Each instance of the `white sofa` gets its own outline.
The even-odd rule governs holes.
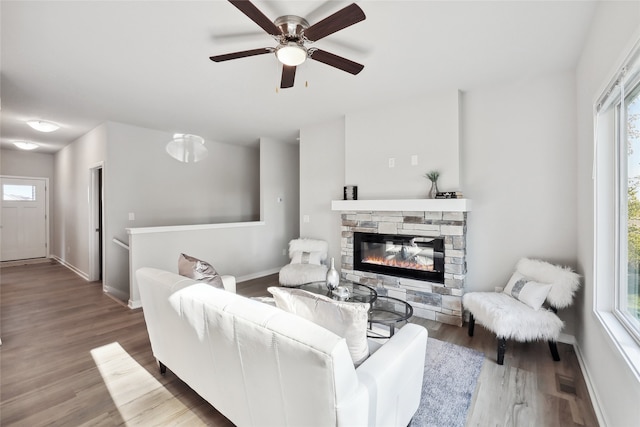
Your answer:
[[[267,304],[247,298],[165,271],[143,267],[136,272],[146,322],[154,356],[193,389],[237,426],[406,426],[417,409],[420,402],[427,337],[426,328],[408,323],[382,346],[372,344],[373,354],[355,369],[345,339],[311,322]]]

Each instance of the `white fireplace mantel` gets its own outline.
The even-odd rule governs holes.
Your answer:
[[[332,200],[331,205],[332,211],[414,211],[435,212],[439,211],[446,212],[467,212],[471,210],[471,199],[401,199],[399,200]]]

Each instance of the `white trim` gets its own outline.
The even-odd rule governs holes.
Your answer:
[[[128,297],[127,293],[115,288],[108,286],[103,286],[103,292],[117,299],[122,302],[127,301]]]
[[[599,397],[596,389],[593,384],[592,378],[587,368],[587,364],[585,363],[583,355],[578,344],[573,344],[574,350],[579,364],[592,405],[599,425],[603,427],[607,426],[601,406]]]
[[[403,200],[335,200],[331,202],[331,209],[334,211],[406,211],[443,212],[466,212],[471,210],[471,199],[405,199]]]
[[[161,233],[168,232],[175,232],[192,231],[210,229],[220,229],[246,227],[263,226],[267,223],[263,221],[249,221],[247,222],[226,223],[210,224],[184,225],[172,226],[147,227],[133,228],[126,228],[126,230],[129,235],[136,234]]]
[[[264,271],[253,273],[247,275],[241,276],[236,278],[236,282],[238,282],[238,283],[266,276],[277,273],[279,273],[281,267],[277,267],[279,268],[275,268]]]
[[[55,259],[56,261],[62,265],[75,273],[79,276],[89,282],[89,278],[88,274],[80,270],[76,267],[55,255],[51,255],[51,258]]]

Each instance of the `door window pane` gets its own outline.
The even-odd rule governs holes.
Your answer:
[[[620,294],[620,310],[633,319],[640,322],[640,193],[640,85],[637,85],[625,101],[626,114],[627,158],[627,241],[628,255],[627,280],[626,287],[621,285]]]
[[[26,185],[4,184],[3,187],[3,201],[36,201],[36,186],[32,185]]]

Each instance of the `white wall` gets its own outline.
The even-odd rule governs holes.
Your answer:
[[[139,267],[154,267],[176,272],[178,256],[182,252],[210,262],[220,274],[235,275],[239,281],[277,272],[288,260],[288,256],[281,251],[287,248],[289,240],[298,236],[299,228],[298,214],[299,210],[299,171],[298,167],[299,149],[296,144],[285,143],[262,137],[260,141],[260,177],[262,213],[261,222],[231,224],[197,228],[181,227],[169,231],[142,229],[132,229],[129,238],[131,253],[131,263],[130,268],[132,276]],[[139,297],[136,284],[133,277],[130,305],[139,306]]]
[[[345,161],[347,166],[345,172],[345,185],[358,185],[358,199],[409,199],[426,197],[432,183],[422,175],[432,170],[439,170],[441,174],[438,184],[441,191],[460,190],[459,153],[459,92],[452,90],[385,106],[365,111],[347,113],[345,126],[346,142]],[[412,165],[410,159],[413,155],[417,155],[418,165]],[[394,158],[395,167],[389,168],[389,158]]]
[[[89,169],[96,164],[105,160],[107,147],[107,126],[103,124],[73,142],[55,154],[54,159],[54,169],[55,183],[53,187],[54,213],[54,225],[53,229],[51,254],[86,278],[89,272],[89,253],[88,249],[89,235],[89,207],[88,192],[90,180]]]
[[[1,149],[0,152],[0,175],[31,177],[40,177],[49,179],[48,197],[49,197],[49,215],[48,228],[52,231],[53,223],[53,217],[55,200],[52,200],[52,189],[54,186],[54,158],[53,154],[43,153],[39,153],[36,151],[22,151]]]
[[[468,214],[467,260],[468,266],[467,291],[486,291],[505,284],[512,272],[517,261],[522,257],[535,257],[576,268],[576,203],[575,80],[571,70],[522,80],[468,92],[463,95],[462,122],[464,137],[462,148],[463,191],[473,202],[473,211]],[[559,314],[567,324],[563,332],[573,335],[573,310]]]
[[[126,228],[249,221],[258,219],[259,213],[259,149],[206,141],[209,155],[200,162],[186,164],[175,160],[166,153],[165,147],[172,137],[170,133],[123,124],[110,122],[107,126],[108,131],[107,160],[105,164],[105,261],[106,267],[104,285],[125,295],[129,294],[129,264],[127,251],[112,242],[113,237],[127,243]],[[134,213],[135,220],[129,221],[129,213]]]
[[[572,72],[566,71],[543,76],[532,77],[459,95],[457,91],[437,94],[399,107],[346,114],[344,143],[338,124],[323,124],[301,130],[301,215],[309,214],[312,222],[301,225],[301,234],[316,233],[328,240],[333,251],[339,251],[341,235],[338,216],[330,211],[330,199],[341,198],[340,146],[345,145],[344,173],[346,177],[345,184],[358,185],[360,199],[385,198],[424,198],[431,185],[420,175],[431,169],[440,169],[442,174],[441,190],[448,187],[446,178],[461,176],[460,185],[451,183],[452,188],[459,188],[474,204],[468,216],[468,262],[467,291],[491,290],[506,283],[518,259],[525,256],[537,257],[576,267],[576,238],[575,82]],[[560,314],[567,325],[565,333],[573,335],[573,313],[570,309]],[[419,166],[413,168],[409,163],[411,154],[419,154]],[[396,158],[396,168],[388,169],[387,157]],[[328,179],[321,178],[324,167],[331,174]]]
[[[345,127],[344,118],[307,127],[300,130],[300,236],[325,240],[329,243],[329,257],[335,257],[338,270],[340,266],[341,247],[340,243],[341,225],[341,213],[330,211],[330,200],[341,200],[343,196],[343,188],[345,184]],[[309,222],[305,224],[303,216],[308,216]]]
[[[593,161],[593,105],[634,41],[640,37],[640,2],[599,2],[587,41],[577,68],[577,77],[578,169],[577,173],[578,215],[578,262],[579,272],[584,275],[584,291],[580,293],[577,303],[577,345],[590,383],[597,396],[598,408],[604,424],[611,426],[631,425],[640,419],[640,384],[634,376],[593,312],[594,302],[593,258],[594,248],[594,223],[592,167]]]

